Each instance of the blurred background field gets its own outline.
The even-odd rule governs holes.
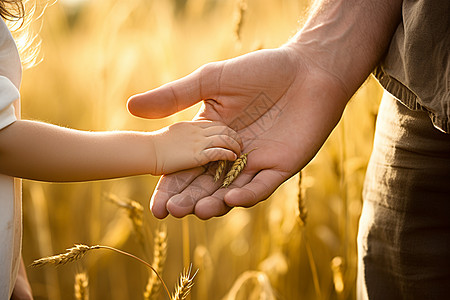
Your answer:
[[[302,188],[308,214],[305,227],[298,220],[298,174],[284,184],[267,200],[250,209],[235,209],[226,216],[203,221],[191,216],[181,220],[169,217],[161,221],[153,217],[148,209],[149,199],[158,179],[152,175],[98,182],[70,184],[55,184],[24,181],[23,195],[24,227],[23,255],[27,266],[35,259],[62,252],[75,243],[108,245],[124,250],[152,262],[155,230],[167,227],[167,256],[162,276],[172,292],[181,271],[191,263],[198,271],[190,299],[355,299],[357,224],[362,203],[361,194],[365,170],[371,150],[377,107],[382,91],[374,80],[369,79],[351,101],[341,122],[314,160],[303,172]],[[207,62],[226,59],[254,50],[280,46],[294,34],[306,17],[309,2],[298,0],[117,0],[65,1],[61,0],[46,9],[41,31],[43,61],[35,67],[24,72],[22,91],[22,118],[34,119],[83,130],[156,130],[177,121],[192,118],[199,106],[161,120],[145,120],[132,117],[126,110],[126,99],[133,94],[150,89],[185,75]],[[107,251],[97,250],[78,262],[57,268],[50,266],[27,270],[37,300],[74,299],[74,279],[76,273],[85,271],[89,278],[89,299],[142,299],[149,275],[146,267],[127,257]],[[127,212],[108,200],[111,196],[122,201],[134,200],[144,206],[143,237],[140,241]],[[158,299],[168,299],[162,289]]]

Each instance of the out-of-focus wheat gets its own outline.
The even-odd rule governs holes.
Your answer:
[[[269,279],[264,272],[254,271],[247,271],[242,274],[238,278],[229,292],[222,300],[262,300],[260,299],[269,300],[273,300],[277,299],[275,292],[272,287]]]
[[[298,175],[299,176],[298,183],[298,189],[299,187],[298,196],[298,214],[299,222],[300,222],[303,227],[304,225],[305,227],[308,214],[308,213],[305,201],[305,193],[304,188],[302,185],[302,171],[300,171]]]
[[[155,270],[160,274],[162,274],[167,255],[167,227],[164,225],[162,225],[155,235],[154,241],[153,260],[152,265]],[[154,300],[158,298],[160,289],[161,283],[155,273],[152,272],[149,277],[144,294],[144,300]]]
[[[343,266],[343,261],[341,257],[337,256],[332,259],[331,264],[330,264],[333,275],[333,281],[335,290],[338,295],[342,294],[344,290],[344,285]]]
[[[236,40],[239,42],[241,41],[241,33],[244,21],[245,13],[247,9],[247,4],[245,0],[238,0],[237,2],[237,6],[235,20],[235,28],[234,32]]]
[[[146,243],[144,234],[143,221],[143,208],[141,204],[136,201],[129,199],[121,199],[115,195],[111,193],[107,195],[109,200],[116,205],[122,209],[125,210],[133,226],[134,231],[137,237],[139,243],[143,248],[145,252],[146,249]]]
[[[85,271],[80,273],[77,273],[75,276],[74,290],[75,294],[75,299],[78,300],[89,300],[89,284],[88,277]]]

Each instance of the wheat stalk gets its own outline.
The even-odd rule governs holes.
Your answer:
[[[316,294],[316,299],[321,299],[321,292],[319,283],[319,279],[317,269],[314,258],[312,250],[308,239],[307,238],[306,231],[303,236],[305,241],[305,245],[306,251],[310,266],[314,287]]]
[[[174,295],[172,296],[171,300],[185,300],[189,294],[194,283],[193,281],[198,271],[198,270],[194,273],[192,277],[190,276],[192,268],[192,264],[187,270],[184,270],[180,277],[179,281],[177,284]]]
[[[308,213],[305,201],[304,189],[302,184],[303,174],[301,170],[299,173],[299,178],[298,185],[299,189],[298,196],[298,220],[304,231],[303,238],[304,238],[306,251],[312,275],[312,277],[317,299],[321,299],[321,295],[319,281],[318,273],[313,254],[307,235],[306,228],[304,227],[306,224]]]
[[[88,277],[86,273],[84,272],[80,272],[82,273],[77,273],[75,276],[75,282],[74,286],[75,294],[75,299],[78,300],[88,300],[89,298],[89,292],[88,285],[89,287]]]
[[[298,196],[298,211],[299,215],[298,215],[301,226],[305,226],[307,220],[308,212],[305,201],[304,189],[302,186],[302,173],[300,170],[299,174],[299,178],[298,185],[299,189]]]
[[[56,255],[39,259],[34,261],[30,266],[33,267],[37,267],[42,266],[48,264],[58,265],[62,265],[67,263],[76,261],[82,258],[87,252],[91,250],[102,249],[110,250],[130,257],[137,260],[145,265],[151,269],[156,275],[163,285],[170,299],[170,293],[165,283],[162,278],[157,271],[150,264],[138,257],[134,255],[129,253],[112,247],[101,245],[90,246],[82,244],[75,244],[75,246],[71,248],[68,248],[66,252],[61,254]]]
[[[248,160],[248,156],[250,152],[251,152],[256,149],[252,149],[252,150],[246,153],[242,154],[239,158],[235,160],[230,170],[226,175],[224,180],[222,184],[222,188],[225,188],[229,186],[238,176],[242,171],[246,165]]]
[[[158,273],[162,273],[163,268],[166,260],[167,254],[167,228],[163,225],[157,232],[154,239],[154,243],[153,260],[152,265],[154,269],[158,271]],[[157,277],[154,273],[151,273],[146,286],[146,290],[144,292],[144,300],[156,300],[159,294],[161,284]]]
[[[214,177],[214,181],[217,182],[220,178],[226,167],[227,163],[227,161],[226,160],[222,160],[218,162],[218,166],[215,173]]]

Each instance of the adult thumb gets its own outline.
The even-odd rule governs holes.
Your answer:
[[[219,63],[210,63],[198,69],[185,77],[166,84],[152,90],[139,94],[137,94],[129,98],[127,103],[128,111],[135,116],[147,118],[160,118],[168,116],[187,108],[202,100],[214,97],[213,92],[218,84],[217,78],[220,74],[220,68]]]

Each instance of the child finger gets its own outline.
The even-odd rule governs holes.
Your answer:
[[[190,123],[195,124],[195,125],[200,127],[201,128],[207,128],[219,126],[225,126],[225,124],[223,122],[210,120],[195,120],[193,121],[187,121]]]
[[[227,149],[221,148],[210,148],[203,150],[200,154],[200,162],[201,164],[205,164],[211,161],[226,160],[235,161],[233,160],[237,159],[237,155],[232,151]]]
[[[241,146],[242,147],[243,146],[241,138],[239,134],[228,126],[221,125],[217,125],[215,126],[211,126],[204,129],[205,136],[223,135],[227,135],[231,137],[238,142]]]
[[[216,148],[220,147],[221,148],[225,148],[233,151],[238,155],[240,155],[241,149],[241,144],[231,137],[226,135],[218,135],[216,136],[212,136],[207,138],[206,140],[207,146],[204,148]]]

